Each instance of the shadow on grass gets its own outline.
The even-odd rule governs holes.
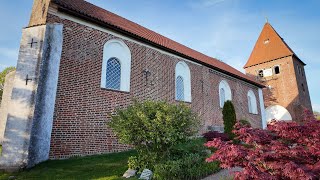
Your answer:
[[[127,151],[129,152],[114,153],[112,154],[98,155],[83,157],[73,158],[65,160],[50,160],[40,164],[35,167],[31,169],[16,173],[0,173],[0,179],[7,180],[11,176],[15,176],[19,180],[31,179],[50,180],[56,180],[54,179],[65,180],[91,179],[98,180],[112,180],[125,179],[122,176],[124,172],[128,169],[127,164],[128,158],[131,156],[136,155],[136,151]]]

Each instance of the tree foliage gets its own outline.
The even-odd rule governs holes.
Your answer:
[[[273,121],[268,125],[267,130],[255,129],[247,125],[236,124],[233,132],[237,135],[236,139],[240,140],[241,144],[233,144],[231,141],[225,142],[220,139],[215,139],[207,143],[206,146],[217,148],[217,150],[211,157],[207,158],[208,162],[219,160],[222,168],[228,168],[238,166],[243,167],[243,171],[236,173],[236,179],[316,179],[320,177],[320,121],[312,119],[310,120],[306,120],[301,123],[295,122],[277,121],[279,122]]]
[[[229,101],[226,101],[223,107],[223,112],[222,110],[223,116],[224,128],[224,132],[227,134],[232,138],[234,136],[232,132],[233,128],[236,123],[236,115],[234,107],[231,101],[227,100]]]
[[[0,71],[0,102],[1,102],[3,91],[5,80],[6,75],[11,72],[15,70],[15,67],[9,67],[5,68],[1,73]]]
[[[136,165],[142,168],[144,167],[153,166],[154,163],[162,159],[166,159],[170,154],[170,149],[176,144],[186,141],[189,137],[193,135],[198,131],[199,123],[197,116],[191,112],[190,108],[183,104],[175,105],[169,104],[165,102],[157,102],[147,101],[143,103],[135,103],[124,110],[118,110],[116,115],[112,116],[112,120],[109,125],[122,143],[133,145],[138,153],[138,157],[131,157],[131,164]]]

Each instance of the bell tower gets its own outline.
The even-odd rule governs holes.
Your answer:
[[[273,119],[282,120],[294,120],[298,121],[301,120],[304,108],[312,111],[311,102],[307,82],[304,66],[306,65],[293,51],[271,25],[268,21],[264,26],[260,35],[247,62],[244,67],[247,74],[253,76],[267,87],[263,91],[266,110],[266,119],[269,121]]]

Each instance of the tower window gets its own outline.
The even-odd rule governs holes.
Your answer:
[[[302,85],[302,89],[305,93],[305,88],[303,82]]]
[[[274,69],[274,73],[276,74],[280,74],[280,67],[279,66],[275,66]]]
[[[264,77],[263,70],[259,70],[258,73],[259,78],[260,77]]]

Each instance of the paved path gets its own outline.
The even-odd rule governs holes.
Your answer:
[[[217,173],[207,177],[201,180],[231,180],[233,179],[233,175],[231,175],[235,172],[241,171],[243,169],[239,167],[234,167],[236,168],[227,169],[223,169]]]

